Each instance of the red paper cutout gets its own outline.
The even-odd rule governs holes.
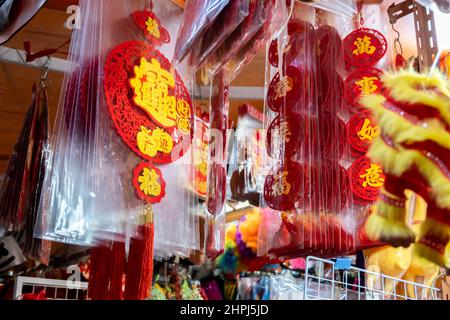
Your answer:
[[[374,122],[369,112],[361,112],[363,113],[356,114],[349,120],[348,125],[349,142],[354,152],[359,153],[366,154],[372,144],[375,137],[379,135],[380,131],[378,126]]]
[[[341,159],[344,153],[346,146],[347,139],[346,138],[346,126],[344,122],[338,117],[334,114],[330,112],[325,112],[320,114],[317,122],[318,128],[318,136],[320,139],[317,144],[320,149],[321,153],[323,157],[332,160],[337,160]]]
[[[288,24],[288,32],[289,40],[284,53],[283,60],[283,70],[286,66],[290,66],[292,62],[300,56],[306,54],[301,50],[305,50],[305,43],[310,43],[313,41],[310,41],[314,33],[314,29],[313,25],[307,22],[296,19],[291,19]],[[273,40],[270,46],[269,53],[269,61],[274,67],[278,67],[279,63],[278,40]]]
[[[344,82],[340,75],[335,71],[321,69],[323,70],[320,73],[320,81],[318,84],[320,89],[319,91],[318,100],[319,106],[321,110],[326,110],[334,112],[340,110],[343,102]]]
[[[290,113],[286,115],[280,115],[273,120],[267,131],[267,150],[269,155],[277,159],[285,158],[287,160],[298,153],[303,143],[307,136],[305,121],[305,118],[296,113]]]
[[[316,32],[319,44],[319,52],[320,66],[323,68],[327,68],[331,70],[335,70],[341,63],[343,55],[343,42],[340,35],[334,27],[327,25],[323,25],[318,28]]]
[[[292,112],[295,104],[299,103],[299,99],[304,88],[301,84],[302,76],[299,69],[295,67],[288,67],[286,73],[282,81],[279,72],[275,75],[269,87],[267,100],[269,108],[275,112]]]
[[[150,204],[157,204],[163,199],[165,195],[166,183],[160,170],[152,164],[143,162],[135,168],[134,173],[133,184],[138,195],[140,199],[145,201]]]
[[[133,19],[138,28],[142,30],[147,40],[154,46],[159,46],[165,43],[170,43],[170,35],[168,31],[163,27],[162,27],[160,19],[155,16],[154,12],[147,10],[142,11],[137,11],[132,14]]]
[[[190,146],[193,132],[192,127],[194,113],[187,114],[185,109],[192,110],[189,94],[180,77],[171,64],[158,50],[142,41],[131,41],[120,44],[109,53],[105,66],[104,88],[109,110],[117,131],[129,148],[144,159],[160,164],[166,164],[176,161],[186,153]],[[135,79],[136,68],[142,65],[143,58],[150,63],[159,64],[162,69],[170,71],[174,79],[174,87],[168,87],[168,93],[157,97],[162,99],[165,107],[168,103],[165,99],[175,97],[175,101],[184,101],[181,108],[177,105],[177,114],[172,116],[173,126],[163,126],[149,116],[142,106],[136,104],[136,91],[130,83]],[[173,141],[173,147],[170,153],[161,152],[166,146],[158,144],[158,153],[154,156],[145,153],[139,148],[137,138],[143,127],[151,131],[159,129],[170,135]],[[163,139],[162,144],[166,143],[168,139]],[[161,102],[156,105],[161,106]],[[180,119],[184,121],[179,123]]]
[[[352,31],[344,40],[344,53],[345,61],[350,64],[357,67],[369,67],[374,65],[385,56],[387,49],[387,41],[383,34],[376,30],[366,28],[363,28]]]
[[[276,210],[285,211],[294,209],[303,199],[304,193],[301,192],[305,181],[305,172],[303,167],[299,163],[288,161],[283,165],[275,169],[266,177],[264,189],[264,198],[269,207]]]
[[[374,163],[368,158],[364,156],[357,160],[350,168],[350,175],[352,182],[352,191],[356,197],[355,201],[358,202],[358,198],[364,200],[361,202],[367,201],[372,202],[376,201],[384,184],[385,176],[383,172],[381,167]]]
[[[383,86],[381,78],[383,71],[375,68],[362,68],[356,70],[349,75],[345,81],[345,93],[347,101],[352,105],[358,108],[363,108],[363,106],[359,103],[359,99],[363,96],[368,95],[375,94],[379,93],[383,91]]]

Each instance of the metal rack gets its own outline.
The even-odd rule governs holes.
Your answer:
[[[442,300],[442,294],[441,289],[397,278],[363,269],[357,268],[350,265],[350,263],[346,265],[339,262],[339,258],[336,262],[328,260],[315,257],[308,257],[306,263],[306,269],[304,286],[304,299],[307,300]],[[412,288],[414,292],[413,297],[407,295],[407,288]],[[366,281],[369,277],[373,280],[368,285]],[[389,287],[393,287],[392,291],[387,289],[387,283],[390,283]],[[354,279],[353,283],[349,279]]]
[[[23,277],[17,277],[14,288],[14,299],[18,300],[26,293],[38,294],[40,292],[44,290],[46,293],[46,300],[87,300],[88,282],[81,282],[66,280],[57,280],[41,278]]]

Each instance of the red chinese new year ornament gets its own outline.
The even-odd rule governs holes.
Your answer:
[[[275,75],[269,87],[267,99],[268,105],[271,110],[275,112],[281,112],[286,113],[293,109],[298,102],[301,95],[301,90],[305,90],[301,84],[302,75],[299,69],[291,66],[287,68],[286,75],[282,77],[279,72]]]
[[[142,41],[129,41],[121,44],[111,51],[106,59],[104,85],[106,98],[109,110],[117,131],[129,148],[144,159],[159,164],[167,164],[176,161],[186,153],[191,145],[193,116],[189,94],[180,77],[171,64],[158,50]]]
[[[355,202],[372,202],[376,201],[384,184],[385,180],[385,176],[381,167],[377,164],[373,163],[370,159],[364,156],[359,159],[353,163],[349,170],[350,170],[350,174],[352,190],[353,193],[356,197]]]
[[[137,11],[132,14],[133,19],[138,28],[143,31],[147,41],[154,46],[159,46],[166,43],[170,43],[170,35],[168,31],[162,26],[160,21],[153,12],[148,10],[142,11]]]
[[[379,93],[383,91],[383,85],[381,79],[382,74],[383,76],[383,71],[375,68],[361,68],[356,70],[349,75],[345,81],[345,93],[346,99],[351,105],[361,109],[363,108],[359,101],[361,97]]]
[[[374,122],[369,112],[363,112],[354,115],[348,122],[348,128],[349,142],[352,148],[352,152],[355,153],[366,154],[372,144],[374,139],[380,134],[380,130],[378,126]]]
[[[134,173],[133,184],[137,193],[140,198],[150,204],[157,204],[163,199],[165,195],[166,183],[160,170],[150,163],[143,162],[135,168]]]
[[[296,113],[291,113],[284,115],[280,115],[275,118],[267,131],[267,151],[270,156],[278,159],[283,158],[287,160],[296,154],[301,148],[303,140],[306,139],[307,135],[305,123],[306,119],[298,114]]]
[[[291,19],[288,24],[288,42],[286,46],[283,51],[283,69],[288,66],[302,54],[302,50],[305,50],[305,43],[312,37],[314,30],[313,25],[307,22],[296,19]],[[278,67],[279,63],[279,45],[278,47],[279,40],[273,40],[270,46],[269,53],[269,61],[273,67]]]
[[[351,65],[357,67],[369,67],[374,65],[385,56],[387,49],[387,41],[383,34],[376,30],[367,28],[361,28],[355,30],[344,39],[344,53],[345,61]]]
[[[297,204],[302,201],[304,194],[302,190],[305,180],[305,173],[304,169],[300,164],[291,161],[287,161],[280,167],[276,168],[266,177],[264,189],[264,199],[269,207],[275,210],[285,211],[294,209]]]
[[[318,55],[320,60],[320,64],[322,68],[326,68],[330,70],[336,69],[336,67],[340,65],[343,55],[343,42],[338,32],[334,27],[328,25],[324,25],[319,27],[316,31],[318,44]]]

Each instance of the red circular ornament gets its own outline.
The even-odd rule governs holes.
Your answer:
[[[305,123],[305,118],[296,113],[290,113],[285,115],[280,115],[275,118],[267,130],[267,150],[269,155],[277,159],[288,159],[298,153],[301,147],[303,140],[307,135]]]
[[[314,31],[313,25],[307,22],[296,19],[291,19],[288,24],[288,42],[285,48],[283,58],[283,68],[290,65],[295,60],[301,56],[305,56],[306,52],[303,51],[307,49],[305,45],[312,36]],[[270,46],[269,51],[269,62],[275,67],[279,67],[279,57],[278,46],[279,40],[273,40]]]
[[[352,191],[356,198],[363,199],[361,200],[372,202],[376,201],[384,184],[385,178],[382,168],[378,165],[374,163],[368,158],[364,156],[357,160],[353,164],[350,168],[350,173],[349,173],[351,180]]]
[[[311,211],[324,211],[336,213],[342,210],[347,203],[350,189],[349,183],[349,179],[346,169],[334,161],[324,161],[323,163],[310,166],[308,170],[308,180],[306,189],[311,190],[310,198],[311,196]]]
[[[271,110],[275,112],[288,112],[293,111],[290,109],[294,109],[296,104],[299,103],[299,99],[301,95],[302,90],[305,90],[301,84],[302,75],[299,69],[295,67],[288,67],[285,75],[282,80],[279,72],[274,77],[269,87],[267,99],[268,105]]]
[[[160,21],[153,12],[148,10],[138,11],[132,14],[133,19],[138,28],[142,30],[147,40],[154,46],[158,46],[170,42],[170,35],[168,31],[162,26]]]
[[[344,82],[340,75],[335,71],[327,70],[323,69],[320,73],[320,81],[318,81],[319,91],[318,98],[319,108],[322,110],[326,110],[335,112],[340,110],[343,102]]]
[[[340,160],[344,153],[346,146],[346,127],[344,121],[338,117],[334,114],[327,112],[325,112],[319,115],[318,122],[318,133],[319,145],[321,152],[323,158],[331,160]]]
[[[376,30],[365,28],[362,28],[355,30],[344,39],[344,56],[347,63],[357,67],[366,67],[373,66],[385,56],[387,49],[387,41],[383,34]]]
[[[190,147],[192,136],[193,114],[189,95],[180,77],[171,64],[158,50],[142,41],[129,41],[121,44],[112,50],[107,57],[105,68],[104,88],[109,110],[117,131],[129,148],[141,157],[154,163],[163,164],[174,162],[183,156]]]
[[[145,201],[150,204],[157,204],[163,199],[165,195],[166,183],[163,178],[162,172],[156,167],[152,164],[143,162],[135,168],[134,173],[133,184],[138,195],[140,199]]]
[[[303,195],[302,188],[304,187],[305,175],[304,169],[300,164],[291,161],[287,161],[282,166],[275,169],[266,177],[264,189],[264,198],[268,206],[273,209],[282,211],[291,210],[295,208],[297,204],[302,201]]]
[[[354,115],[349,121],[348,126],[349,142],[354,152],[355,151],[364,154],[368,152],[369,148],[372,144],[374,139],[379,135],[380,131],[378,126],[373,122],[370,112],[363,112]]]
[[[349,75],[345,81],[345,92],[346,100],[352,105],[359,108],[364,108],[359,102],[361,97],[366,96],[373,94],[377,94],[383,91],[383,84],[381,80],[381,76],[383,75],[383,71],[375,68],[362,68],[356,70]]]
[[[343,54],[343,42],[340,35],[334,27],[327,25],[323,25],[318,28],[316,32],[319,45],[318,49],[320,49],[318,53],[321,67],[333,70],[340,65]]]
[[[226,172],[225,167],[217,163],[213,163],[210,167],[209,171],[208,182],[208,188],[207,207],[209,212],[214,215],[220,214],[225,204],[226,196]]]

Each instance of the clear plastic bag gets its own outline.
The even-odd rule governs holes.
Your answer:
[[[177,38],[174,56],[174,61],[176,65],[183,60],[192,49],[194,45],[199,45],[198,41],[206,30],[211,26],[229,2],[229,0],[186,0],[185,13],[183,17],[183,21],[179,30]]]
[[[193,57],[192,66],[199,67],[211,55],[212,55],[227,38],[242,22],[249,14],[249,4],[250,0],[231,0],[221,13],[213,24],[208,29],[202,37],[201,40],[196,48],[197,49]]]
[[[177,255],[188,257],[192,251],[200,249],[196,205],[198,197],[192,191],[191,184],[193,156],[191,142],[195,126],[187,119],[195,113],[195,107],[189,104],[189,92],[194,87],[184,64],[172,67],[167,57],[172,57],[175,45],[173,40],[178,32],[183,12],[175,3],[156,0],[150,8],[147,1],[120,0],[113,7],[106,0],[94,1],[80,1],[83,23],[83,28],[74,30],[69,57],[72,67],[66,74],[53,137],[49,146],[49,160],[40,207],[41,216],[35,232],[36,236],[55,241],[85,245],[94,245],[109,241],[124,241],[131,237],[139,237],[140,215],[151,197],[155,232],[155,258],[159,259]],[[150,64],[168,80],[167,99],[174,95],[187,103],[178,103],[176,128],[171,128],[172,149],[164,132],[171,124],[163,121],[168,119],[162,117],[158,126],[149,109],[138,110],[139,73]],[[150,136],[158,127],[162,133],[162,141],[155,156],[149,148],[154,141]],[[140,17],[152,22],[153,30],[142,26]],[[174,80],[176,90],[172,88],[170,79]],[[162,79],[161,96],[165,93]],[[156,184],[151,182],[156,173]],[[186,105],[190,105],[190,110],[186,110]],[[133,83],[127,80],[135,78]]]
[[[347,169],[352,159],[347,153],[347,136],[345,123],[348,115],[344,102],[344,65],[342,38],[352,27],[352,20],[302,4],[295,3],[290,21],[277,39],[268,45],[268,70],[266,100],[267,155],[265,164],[272,169],[267,176],[261,205],[276,211],[271,215],[266,215],[266,222],[262,224],[260,234],[262,239],[259,254],[268,254],[274,257],[291,258],[313,254],[326,257],[347,253],[355,249],[354,205],[350,199],[350,181]]]

